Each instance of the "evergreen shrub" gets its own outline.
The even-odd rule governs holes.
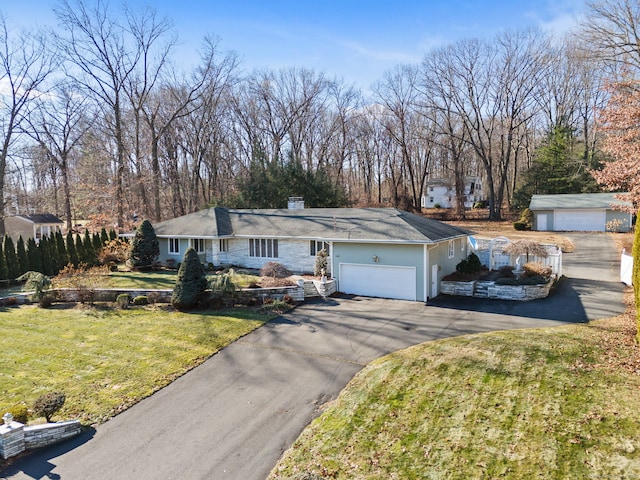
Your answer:
[[[204,296],[208,284],[204,269],[194,248],[190,247],[186,251],[182,262],[181,262],[171,300],[172,305],[179,310],[188,310],[196,307],[198,303]]]

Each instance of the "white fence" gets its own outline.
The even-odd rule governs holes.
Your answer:
[[[620,276],[621,282],[625,283],[628,287],[632,285],[633,261],[633,257],[627,253],[624,249],[621,256],[620,269]]]
[[[469,237],[470,250],[478,256],[482,264],[490,270],[498,270],[504,266],[516,266],[516,262],[519,257],[522,264],[526,263],[526,255],[511,255],[504,252],[505,247],[512,242],[505,237],[499,237],[492,239],[485,239]],[[529,262],[538,263],[552,267],[552,273],[558,277],[562,276],[562,253],[561,248],[556,245],[543,244],[547,251],[547,257],[542,257],[530,255]]]

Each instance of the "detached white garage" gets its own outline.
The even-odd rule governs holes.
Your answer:
[[[631,203],[617,198],[622,194],[610,193],[593,193],[591,194],[573,194],[533,195],[529,208],[533,215],[533,229],[540,231],[571,231],[602,232],[607,231],[628,232],[631,228],[632,224]]]
[[[343,293],[375,297],[398,299],[416,301],[416,267],[359,264],[339,263],[339,281],[340,289]]]

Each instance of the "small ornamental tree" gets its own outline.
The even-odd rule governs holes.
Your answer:
[[[129,261],[130,267],[137,269],[147,269],[151,267],[157,259],[159,255],[159,243],[154,229],[152,225],[148,220],[144,220],[140,225],[137,230],[131,246]]]
[[[204,269],[194,248],[190,247],[186,251],[182,262],[178,271],[176,282],[173,292],[171,302],[174,307],[179,310],[188,310],[194,308],[203,296],[208,284]]]
[[[314,270],[314,276],[322,276],[326,275],[327,267],[327,251],[324,249],[322,249],[317,252],[315,261]]]
[[[62,408],[65,402],[66,397],[65,394],[58,392],[52,392],[40,396],[33,405],[33,412],[37,415],[46,417],[46,421],[50,423],[52,416]]]

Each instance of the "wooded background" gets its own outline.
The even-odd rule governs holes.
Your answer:
[[[170,21],[151,10],[114,9],[104,1],[61,0],[55,10],[63,29],[17,32],[0,22],[0,135],[0,191],[5,215],[48,212],[61,216],[71,228],[73,219],[90,219],[96,227],[114,225],[128,230],[136,217],[156,222],[215,205],[243,207],[285,207],[288,195],[304,196],[308,206],[393,206],[418,211],[427,179],[446,178],[460,194],[466,174],[482,176],[491,219],[498,219],[509,209],[523,209],[533,193],[574,193],[600,190],[589,171],[601,168],[616,152],[603,153],[597,120],[621,80],[636,77],[640,47],[630,34],[638,24],[637,4],[626,0],[594,2],[580,31],[559,40],[537,30],[505,31],[490,39],[468,39],[426,52],[421,64],[399,65],[384,75],[367,94],[326,73],[303,68],[246,72],[235,54],[213,36],[202,40],[199,65],[192,71],[180,71],[173,56],[177,38]],[[464,215],[464,205],[456,205],[457,214]]]

